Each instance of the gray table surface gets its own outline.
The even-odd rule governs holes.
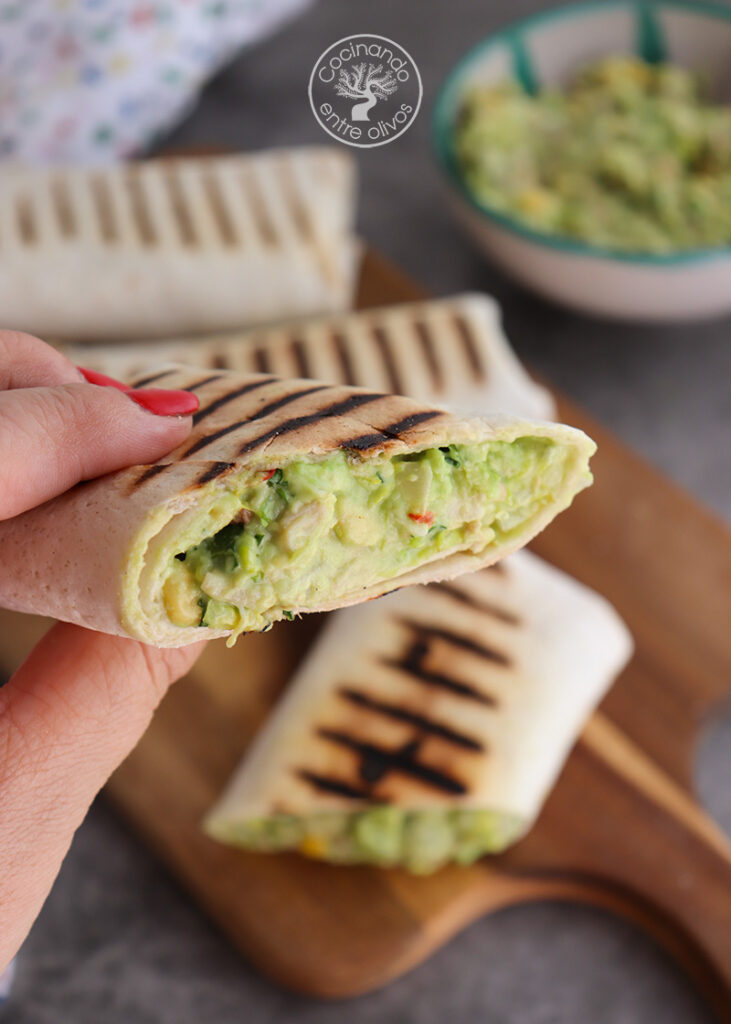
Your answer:
[[[624,922],[588,908],[551,904],[507,910],[476,923],[420,968],[379,992],[344,1004],[327,1004],[282,992],[252,971],[100,799],[80,829],[54,889],[24,949],[14,993],[1,1018],[11,1024],[126,1024],[248,1021],[254,1024],[365,1024],[381,1020],[396,1024],[471,1024],[475,1022],[534,1024],[631,1024],[657,1018],[665,1024],[699,1024],[712,1018],[677,967],[651,942]],[[482,262],[457,231],[442,204],[439,180],[429,150],[429,111],[438,85],[461,52],[494,28],[545,5],[535,0],[372,0],[366,5],[347,0],[324,0],[278,35],[243,54],[208,87],[199,106],[171,138],[173,144],[214,143],[244,149],[327,141],[307,106],[306,84],[314,60],[332,41],[363,30],[393,37],[412,53],[424,77],[424,104],[418,120],[404,137],[382,148],[355,151],[361,174],[359,223],[364,237],[437,293],[479,288],[496,296],[503,306],[507,330],[517,352],[670,476],[722,513],[731,508],[731,475],[728,467],[731,358],[729,321],[655,329],[583,319],[531,297]],[[731,826],[729,771],[731,716],[727,713],[707,732],[698,757],[698,787],[703,802],[728,831]]]

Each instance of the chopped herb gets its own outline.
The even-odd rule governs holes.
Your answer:
[[[265,478],[270,485],[277,485],[282,483],[283,479],[283,473],[281,468],[277,468],[276,470],[270,472]]]
[[[282,614],[285,619],[289,621],[291,621],[294,619],[294,615],[291,611],[287,610],[283,610]]]
[[[377,476],[381,483],[386,483],[382,474],[378,469],[376,472],[376,476]]]
[[[435,534],[442,531],[446,529],[446,526],[443,524],[434,524],[428,531],[429,534]]]
[[[184,552],[180,552],[182,553],[177,553],[174,557],[179,560],[181,561],[185,561],[186,557],[186,553]]]
[[[444,446],[439,449],[444,455],[445,461],[451,465],[455,466],[459,466],[462,464],[453,445],[448,446]]]
[[[254,535],[254,537],[257,545],[261,545],[263,541],[264,537],[264,535],[260,533],[258,533]]]

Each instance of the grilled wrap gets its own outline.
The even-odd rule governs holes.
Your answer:
[[[301,380],[167,367],[134,382],[193,390],[201,397],[193,431],[184,444],[154,465],[133,467],[81,485],[38,508],[0,525],[0,542],[9,556],[0,583],[0,603],[15,610],[44,614],[162,646],[179,646],[205,637],[228,636],[264,628],[279,618],[356,603],[405,584],[448,578],[491,563],[530,540],[591,481],[587,463],[596,446],[583,432],[567,426],[502,418],[466,418],[398,396]]]
[[[143,373],[152,361],[168,361],[201,367],[310,378],[400,394],[462,410],[498,411],[528,418],[554,419],[555,406],[549,392],[532,380],[516,356],[503,332],[499,305],[487,295],[467,294],[333,315],[268,327],[203,337],[190,337],[116,345],[109,343],[66,346],[67,355],[75,363],[124,379]]]
[[[28,168],[0,172],[0,306],[4,325],[44,336],[77,339],[138,338],[229,329],[279,318],[347,308],[350,304],[359,248],[353,234],[354,176],[351,158],[333,149],[317,147],[221,157],[160,159],[103,168],[72,167]]]
[[[206,831],[218,840],[262,852],[293,850],[333,862],[401,866],[415,872],[429,872],[449,861],[467,864],[483,854],[501,850],[526,832],[538,813],[586,719],[631,655],[632,637],[612,607],[597,594],[524,550],[496,565],[450,583],[408,589],[363,606],[335,613],[205,822]]]

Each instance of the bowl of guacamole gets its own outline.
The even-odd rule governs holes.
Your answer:
[[[731,83],[725,70],[731,61],[731,7],[663,0],[651,5],[623,0],[561,8],[528,18],[481,42],[453,69],[437,101],[434,124],[436,148],[458,217],[491,260],[542,295],[590,313],[627,319],[666,320],[707,317],[731,312]]]

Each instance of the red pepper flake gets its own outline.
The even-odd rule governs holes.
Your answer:
[[[264,472],[262,476],[263,481],[266,481],[273,477],[276,472],[276,469],[271,469]]]
[[[426,524],[430,526],[434,523],[434,516],[432,512],[428,511],[423,513],[408,513],[408,517],[415,522]]]

